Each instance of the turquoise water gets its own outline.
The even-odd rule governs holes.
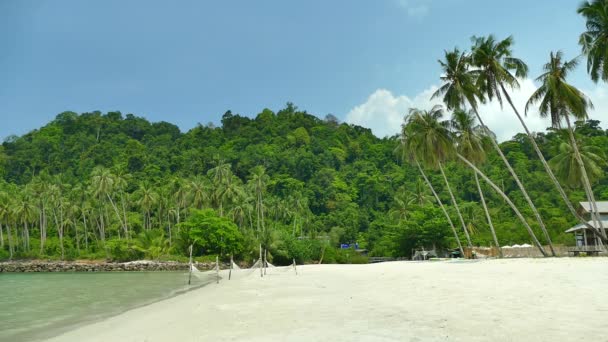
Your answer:
[[[203,285],[202,281],[193,277],[192,285],[187,286],[188,276],[185,272],[104,272],[100,273],[0,273],[0,341],[12,342],[40,340],[58,334],[75,326],[117,314],[133,308],[166,298],[191,288]]]

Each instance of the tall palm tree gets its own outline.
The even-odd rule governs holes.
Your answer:
[[[578,147],[570,120],[570,115],[579,120],[583,120],[588,118],[587,110],[593,106],[590,100],[579,90],[575,87],[566,82],[566,78],[571,71],[575,69],[578,63],[576,58],[565,62],[562,51],[556,53],[550,52],[550,61],[543,66],[544,73],[539,76],[536,80],[542,85],[533,93],[526,106],[526,112],[533,103],[539,103],[539,111],[541,116],[550,116],[553,127],[561,127],[562,120],[566,122],[570,140],[570,145],[572,148],[580,169],[580,175],[587,198],[591,205],[593,210],[594,221],[598,222],[603,240],[606,241],[607,236],[599,216],[595,198],[581,154]],[[582,222],[586,224],[586,220],[577,214],[577,218]],[[576,212],[572,206],[570,210]]]
[[[158,195],[149,184],[145,183],[141,183],[139,188],[136,193],[139,199],[138,204],[143,212],[144,226],[144,230],[150,230],[152,225],[151,218],[151,211],[153,206],[158,203],[159,197]]]
[[[414,134],[415,134],[414,129],[411,124],[403,124],[400,143],[396,150],[404,162],[413,162],[416,166],[433,195],[439,206],[443,212],[454,235],[456,241],[461,255],[464,256],[464,251],[458,234],[449,214],[423,169],[418,160],[418,155],[419,151],[415,149],[412,143]]]
[[[23,239],[22,240],[24,249],[26,252],[30,250],[30,235],[29,231],[30,225],[32,221],[36,220],[37,212],[37,207],[33,204],[34,200],[32,197],[31,190],[28,186],[26,186],[14,204],[13,211],[17,219],[23,226],[23,232],[22,230]]]
[[[452,119],[450,123],[454,133],[453,137],[455,142],[457,151],[471,162],[477,165],[485,162],[487,156],[486,151],[489,146],[488,139],[492,139],[483,128],[477,125],[474,113],[458,109],[453,112]],[[484,195],[480,185],[477,173],[473,172],[475,177],[475,181],[490,230],[495,244],[498,249],[500,258],[502,256],[502,251],[499,244],[491,217],[487,207]]]
[[[413,130],[410,136],[410,146],[417,155],[418,160],[422,162],[424,166],[440,170],[452,202],[455,208],[463,229],[469,247],[473,247],[469,233],[443,167],[443,163],[451,158],[454,151],[454,148],[448,121],[439,121],[443,116],[443,110],[441,106],[435,106],[429,111],[412,108],[406,120]]]
[[[586,31],[580,35],[579,44],[581,45],[583,54],[587,55],[587,70],[590,75],[592,80],[596,82],[600,79],[608,82],[608,3],[606,0],[589,0],[582,3],[576,11],[586,19]]]
[[[256,200],[256,204],[257,226],[258,232],[265,232],[264,217],[264,203],[263,198],[269,178],[264,167],[262,166],[257,166],[252,169],[250,178],[249,185],[254,195]]]
[[[128,231],[125,223],[119,212],[118,208],[113,199],[113,196],[117,186],[117,181],[115,175],[108,169],[101,167],[97,167],[92,171],[91,178],[91,184],[94,195],[100,202],[101,205],[105,204],[106,200],[110,203],[113,210],[120,223],[122,228],[125,233]],[[105,235],[105,223],[102,219],[102,229]],[[106,211],[100,211],[103,213]]]
[[[475,114],[479,123],[485,131],[490,132],[490,130],[485,124],[478,110],[479,104],[485,102],[485,93],[492,83],[491,81],[484,85],[479,83],[478,79],[481,78],[491,79],[492,75],[480,76],[482,70],[471,67],[471,56],[455,48],[454,50],[445,52],[445,61],[439,61],[444,73],[440,78],[444,83],[432,96],[432,98],[442,98],[448,110],[463,108],[468,104]],[[550,246],[553,255],[555,255],[549,236],[540,217],[525,188],[495,139],[490,139],[491,144],[505,165],[512,176],[530,207],[533,211],[538,222]],[[492,88],[492,97],[498,96],[496,88]],[[537,239],[534,235],[533,239]]]

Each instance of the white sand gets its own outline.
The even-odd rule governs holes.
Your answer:
[[[261,280],[259,273],[239,274],[231,281],[225,280],[173,298],[124,313],[118,316],[71,331],[50,341],[181,341],[491,341],[608,341],[608,258],[562,258],[558,259],[530,259],[446,262],[397,262],[368,265],[314,265],[299,267],[299,275],[279,269],[270,269],[267,276]]]

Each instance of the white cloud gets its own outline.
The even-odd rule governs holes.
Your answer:
[[[396,0],[396,4],[401,8],[406,11],[407,15],[411,17],[421,18],[427,15],[429,11],[429,4],[430,0]]]
[[[384,89],[378,89],[371,94],[366,101],[350,110],[344,120],[349,123],[371,128],[374,134],[380,137],[388,136],[399,133],[400,127],[404,117],[410,108],[430,109],[434,104],[441,104],[440,100],[430,100],[431,95],[438,87],[434,85],[412,97],[405,95],[394,95],[391,91]],[[497,101],[480,106],[480,113],[486,125],[496,134],[499,141],[508,140],[518,133],[523,132],[523,128],[507,102],[502,110]],[[608,89],[606,85],[600,84],[594,89],[584,92],[592,99],[596,109],[590,113],[590,117],[597,120],[608,119],[605,110],[608,106]],[[523,116],[525,104],[536,88],[534,82],[530,79],[520,80],[520,88],[510,93],[516,107]],[[542,119],[535,108],[530,110],[524,120],[529,129],[534,132],[544,131],[550,124],[549,119]]]

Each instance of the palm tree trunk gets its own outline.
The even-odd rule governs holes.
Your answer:
[[[87,226],[86,215],[84,211],[82,212],[83,216],[84,231],[85,239],[85,250],[88,251],[88,231]]]
[[[117,207],[109,194],[106,194],[117,217],[122,227],[124,232],[126,232],[126,229],[125,224],[124,224],[120,214]],[[120,234],[119,235],[120,237]],[[126,234],[125,235],[126,237]]]
[[[448,213],[439,197],[436,192],[434,188],[424,172],[418,160],[415,160],[417,166],[426,183],[429,187],[443,212],[446,217],[451,228],[453,232],[461,254],[463,258],[465,256],[463,248],[456,230],[452,221]]]
[[[534,243],[543,255],[543,256],[547,257],[548,256],[546,252],[535,235],[532,229],[516,206],[500,188],[496,185],[484,174],[473,164],[461,155],[457,154],[458,158],[461,160],[471,168],[489,184],[509,205],[513,210],[527,230],[531,237]]]
[[[493,146],[496,151],[513,177],[515,181],[525,198],[533,212],[536,219],[548,242],[552,255],[554,256],[556,255],[550,238],[543,221],[536,207],[532,201],[528,193],[517,175],[504,154],[501,150],[496,140],[494,139],[489,139]],[[478,112],[476,106],[474,106],[473,109],[481,126],[487,131],[490,129],[486,126]]]
[[[473,172],[474,174],[477,187],[487,220],[488,224],[489,225],[494,242],[498,250],[499,256],[501,258],[503,257],[503,253],[499,243],[497,237],[493,223],[490,215],[488,209],[483,192],[480,185],[478,176],[476,172]]]
[[[13,259],[14,247],[13,241],[12,238],[11,228],[9,224],[6,225],[7,229],[7,233],[9,249],[9,259],[11,260]]]
[[[559,182],[557,178],[548,164],[541,151],[537,144],[535,139],[529,130],[523,119],[519,114],[517,110],[513,104],[509,95],[505,92],[503,87],[503,91],[508,101],[515,112],[520,122],[524,128],[542,164],[566,205],[573,216],[576,217],[580,224],[584,224],[588,228],[592,230],[595,235],[596,228],[589,224],[586,219],[579,214],[578,213],[572,204],[565,191]],[[599,236],[597,233],[596,236],[600,237],[604,242],[608,242],[606,236]],[[602,234],[605,235],[605,232]]]
[[[4,248],[4,244],[3,227],[2,222],[0,222],[0,249],[3,249]]]
[[[467,240],[468,246],[472,248],[472,245],[469,233],[459,208],[448,181],[441,163],[439,163],[439,168],[443,177],[445,183],[451,198],[451,200],[456,210],[458,216],[461,223]]]
[[[25,233],[24,239],[24,243],[26,251],[29,251],[30,249],[30,242],[29,225],[27,221],[28,220],[24,220],[24,235]]]
[[[591,215],[594,220],[598,222],[602,235],[606,238],[606,231],[598,211],[597,205],[593,191],[583,162],[582,157],[578,148],[572,127],[570,121],[569,116],[565,114],[565,118],[567,123],[569,136],[571,141],[571,144],[575,154],[575,157],[579,165],[581,171],[583,183],[587,196],[589,200],[592,211]]]
[[[124,199],[124,195],[121,191],[121,204],[123,212],[123,219],[125,231],[125,235],[128,240],[130,239],[128,224],[128,222],[126,212],[126,207]]]

